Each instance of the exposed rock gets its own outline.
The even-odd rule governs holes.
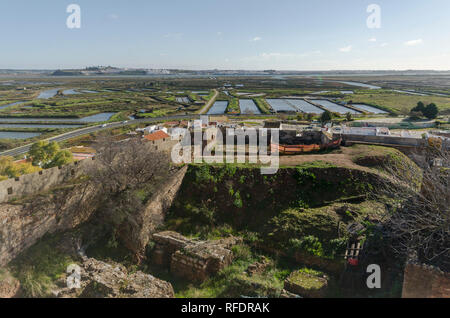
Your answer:
[[[7,271],[2,269],[0,269],[0,299],[3,298],[12,298],[17,297],[20,290],[20,282],[15,278]]]
[[[284,289],[294,294],[309,298],[321,298],[325,297],[328,285],[328,277],[325,275],[317,273],[317,274],[306,272],[301,271],[297,271],[292,273],[285,281],[284,285]]]
[[[175,232],[169,231],[159,233],[152,235],[156,245],[153,252],[152,262],[159,265],[166,265],[170,264],[170,269],[173,275],[184,278],[190,281],[200,282],[231,264],[232,260],[232,254],[231,247],[241,242],[241,238],[231,237],[215,241],[202,241],[190,240]]]
[[[159,191],[153,195],[145,209],[135,214],[133,218],[122,224],[119,233],[120,236],[125,245],[131,250],[142,260],[147,245],[151,236],[155,231],[159,227],[163,224],[166,212],[171,205],[183,181],[184,176],[187,170],[187,166],[180,169],[169,178],[165,183],[161,185]]]
[[[260,262],[256,262],[248,266],[247,270],[246,271],[249,276],[252,276],[256,274],[261,274],[266,271],[266,270],[271,264],[272,263],[265,258]]]
[[[302,297],[296,294],[290,292],[285,289],[284,289],[281,291],[280,298],[302,298]]]
[[[402,294],[402,298],[450,298],[450,273],[441,271],[439,268],[420,264],[408,263],[405,268],[404,273],[404,278]]]
[[[174,291],[171,284],[140,271],[130,274],[123,265],[114,263],[109,264],[92,258],[85,258],[80,268],[80,272],[81,280],[79,289],[71,289],[66,287],[54,292],[55,297],[66,298],[78,297],[89,298],[170,298],[174,297]],[[65,279],[61,284],[65,284]]]
[[[35,199],[32,204],[13,205],[9,204],[0,204],[0,266],[5,265],[23,251],[37,242],[43,236],[48,233],[63,231],[74,228],[87,220],[96,208],[96,206],[91,205],[91,200],[95,193],[94,189],[75,186],[73,189],[59,191],[57,194],[50,194]]]

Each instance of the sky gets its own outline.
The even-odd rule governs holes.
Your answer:
[[[450,70],[450,1],[445,0],[264,0],[40,0],[0,0],[0,69],[52,69],[83,68],[87,66],[100,65],[135,68],[226,69],[267,70],[392,70],[421,69]],[[70,15],[66,10],[69,4],[80,5],[81,28],[68,29],[66,21]],[[369,28],[367,21],[373,12],[366,12],[370,4],[377,4],[380,10],[380,19],[370,21],[380,21],[379,28]]]

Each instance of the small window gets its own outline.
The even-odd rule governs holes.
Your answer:
[[[7,189],[8,196],[9,194],[10,196],[13,192],[13,188],[11,187]]]
[[[43,170],[39,171],[39,175],[43,175],[43,171],[41,171]]]
[[[21,178],[17,177],[16,176],[15,181],[20,181],[20,179]]]
[[[73,169],[71,169],[71,175],[74,176],[75,174],[75,170]]]

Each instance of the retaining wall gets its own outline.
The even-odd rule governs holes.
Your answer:
[[[413,138],[409,138],[394,136],[370,136],[366,135],[346,134],[341,135],[346,143],[358,142],[378,144],[398,146],[417,147],[422,147],[426,146],[426,141],[422,139]]]
[[[14,198],[18,198],[47,190],[72,178],[76,178],[86,171],[89,166],[93,164],[94,159],[84,159],[86,160],[79,161],[60,167],[56,167],[40,171],[35,173],[24,175],[14,179],[8,179],[0,182],[0,203],[6,202]]]

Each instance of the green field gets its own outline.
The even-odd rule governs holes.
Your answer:
[[[347,95],[344,99],[346,102],[351,101],[354,103],[361,103],[376,106],[381,106],[381,108],[385,108],[393,110],[400,114],[407,115],[414,106],[420,101],[426,104],[435,103],[438,107],[442,115],[443,114],[450,114],[450,97],[432,96],[422,96],[410,95],[393,92],[372,92],[368,93],[364,92],[365,93],[356,93],[352,95]]]

